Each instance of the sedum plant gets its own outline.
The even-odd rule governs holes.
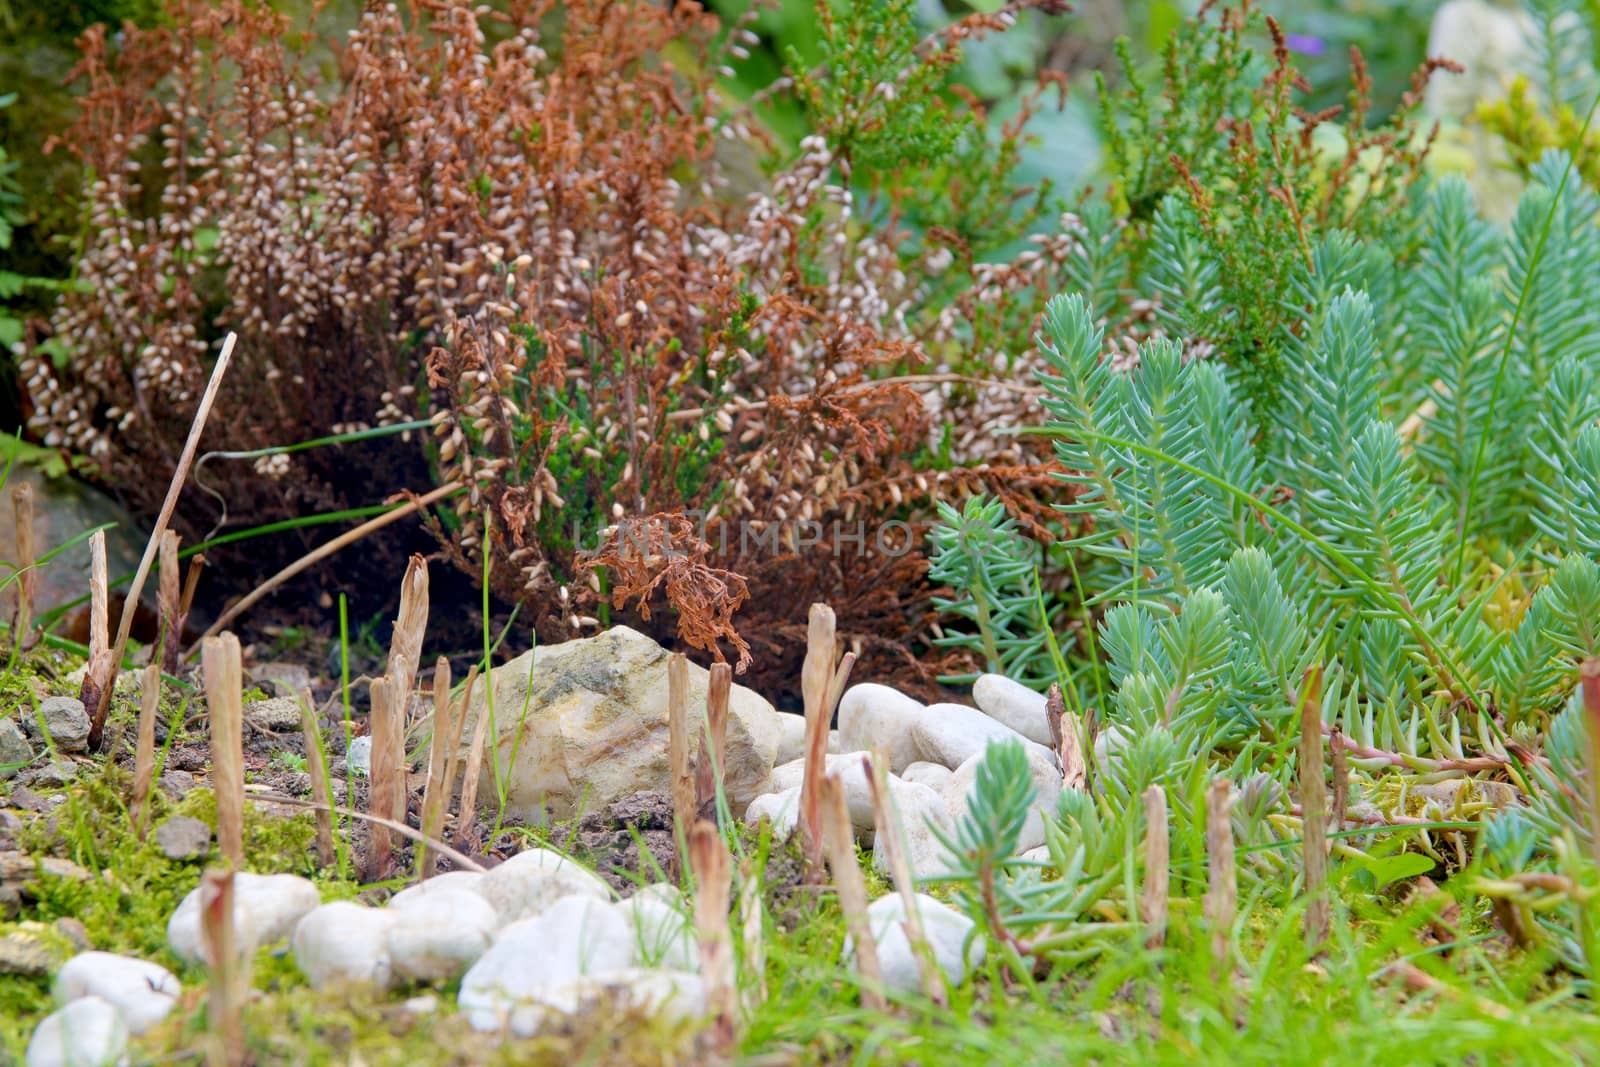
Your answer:
[[[1596,872],[1592,857],[1589,720],[1575,691],[1580,665],[1600,654],[1600,577],[1594,501],[1600,497],[1600,334],[1582,288],[1600,266],[1600,199],[1582,185],[1567,157],[1541,159],[1508,233],[1482,223],[1459,179],[1441,181],[1415,208],[1416,253],[1401,296],[1392,261],[1372,242],[1335,230],[1313,245],[1276,405],[1264,412],[1238,395],[1235,370],[1169,337],[1148,338],[1126,360],[1109,346],[1092,299],[1075,293],[1051,302],[1039,340],[1049,371],[1041,377],[1074,525],[1065,546],[1087,561],[1096,583],[1080,590],[1099,617],[1096,651],[1101,693],[1076,693],[1090,752],[1087,790],[1068,790],[1047,829],[1051,880],[1032,864],[975,845],[1028,803],[1024,760],[995,750],[951,842],[961,895],[1017,960],[1071,959],[1109,935],[1104,914],[1132,914],[1140,870],[1141,792],[1159,784],[1171,799],[1174,870],[1204,864],[1202,789],[1215,773],[1232,779],[1237,796],[1232,819],[1248,893],[1298,893],[1295,749],[1305,700],[1320,701],[1322,730],[1336,741],[1349,770],[1337,782],[1345,821],[1333,854],[1369,872],[1418,869],[1383,856],[1397,833],[1428,869],[1471,865],[1503,926],[1524,945],[1542,941],[1581,974],[1595,966]],[[1477,843],[1455,830],[1464,821],[1484,827]]]

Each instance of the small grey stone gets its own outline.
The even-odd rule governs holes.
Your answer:
[[[266,700],[254,702],[245,706],[243,713],[246,722],[260,730],[276,733],[295,732],[301,729],[301,709],[297,699],[293,697],[277,697]]]
[[[352,739],[348,749],[346,761],[348,772],[351,776],[366,777],[370,772],[371,748],[372,741],[370,736],[365,735]]]
[[[27,744],[27,737],[22,734],[22,729],[12,717],[0,721],[0,781],[4,781],[34,761],[34,745]]]
[[[78,773],[78,766],[69,760],[55,760],[27,773],[26,780],[28,785],[45,788],[62,788],[76,780]]]
[[[34,812],[43,812],[46,807],[44,799],[24,784],[18,783],[11,787],[7,798],[8,804],[12,807],[23,811]]]
[[[40,720],[57,750],[70,753],[86,751],[90,728],[90,719],[82,702],[76,698],[64,696],[47,697],[39,704],[36,715],[26,718],[25,723],[30,736],[40,739]]]
[[[180,799],[192,791],[195,786],[195,780],[192,774],[186,771],[174,769],[163,773],[159,780],[158,784],[165,793],[173,799]]]
[[[166,857],[172,860],[179,861],[202,858],[210,852],[211,828],[201,820],[184,816],[174,816],[157,827],[155,835],[157,843]]]
[[[0,719],[0,781],[12,777],[16,772],[32,762],[35,753],[14,718]]]
[[[250,672],[251,680],[279,697],[294,698],[301,689],[310,689],[312,680],[308,669],[301,664],[282,662],[272,662],[259,665]]]
[[[34,978],[47,976],[62,963],[67,954],[36,930],[19,929],[0,937],[0,975],[11,975]]]

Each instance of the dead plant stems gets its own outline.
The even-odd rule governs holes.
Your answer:
[[[212,782],[216,804],[218,844],[223,857],[237,870],[243,866],[243,809],[244,797],[242,731],[242,672],[240,647],[237,638],[230,632],[205,640],[202,660],[208,710]]]
[[[231,359],[237,336],[231,331],[225,339],[197,410],[156,522],[128,591],[120,618],[111,663],[119,666],[125,651],[146,578],[154,562],[161,535],[166,530],[191,466],[220,385]],[[110,696],[109,689],[100,695],[99,702],[91,711],[90,750],[97,751]],[[221,622],[208,631],[207,636],[220,632],[227,623]]]
[[[242,614],[283,584],[317,563],[367,536],[457,492],[464,487],[461,482],[450,482],[422,496],[417,497],[338,536],[308,553],[270,577],[226,610],[202,637],[210,636],[230,624]],[[185,654],[185,658],[193,657],[198,641]]]

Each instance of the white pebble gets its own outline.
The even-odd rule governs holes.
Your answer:
[[[395,913],[395,919],[388,929],[386,947],[395,973],[399,978],[417,981],[443,981],[463,972],[489,948],[498,927],[497,913],[488,900],[470,888],[445,887],[400,901],[398,896],[390,902],[389,910]]]
[[[915,898],[922,928],[934,958],[951,984],[960,986],[972,968],[982,964],[987,948],[980,937],[970,937],[976,924],[969,918],[926,894],[917,894]],[[885,987],[902,992],[914,992],[921,989],[919,961],[905,929],[906,909],[899,893],[891,893],[873,902],[867,909],[869,923],[876,945]],[[843,954],[846,964],[854,965],[854,945],[847,937]]]
[[[1028,816],[1019,835],[1017,851],[1022,852],[1043,845],[1045,841],[1043,815],[1055,811],[1063,788],[1063,779],[1054,761],[1029,746],[1025,752],[1034,788],[1034,795]],[[976,787],[977,770],[985,757],[984,752],[967,759],[953,774],[942,790],[951,820],[959,819],[966,810],[968,799]]]
[[[73,1000],[41,1021],[32,1035],[25,1057],[25,1067],[109,1067],[127,1063],[126,1052],[129,1035],[128,1027],[117,1007],[101,997],[89,996]]]
[[[891,687],[872,683],[864,683],[850,687],[842,697],[838,711],[840,746],[846,752],[867,751],[881,745],[890,762],[889,770],[897,774],[919,757],[911,735],[912,728],[926,710],[922,704]]]
[[[99,997],[115,1006],[132,1034],[139,1035],[164,1020],[171,1011],[182,991],[181,984],[171,972],[153,962],[104,952],[92,951],[78,954],[65,963],[54,978],[53,991],[57,1004],[64,1005],[85,997]]]
[[[577,895],[589,896],[607,902],[614,896],[606,882],[574,861],[552,850],[533,848],[513,856],[487,872],[476,885],[476,890],[493,905],[501,926],[539,915],[560,898]]]
[[[1045,696],[1003,675],[984,674],[977,679],[972,688],[973,700],[983,712],[1031,741],[1049,747],[1052,742],[1048,724]]]
[[[315,885],[307,879],[290,874],[264,875],[240,872],[233,878],[235,938],[241,956],[252,956],[257,949],[288,937],[302,917],[320,904],[320,896]],[[207,962],[200,922],[199,887],[186,895],[170,919],[167,931],[169,945],[177,956],[191,964]]]
[[[925,785],[940,790],[948,781],[954,772],[941,764],[923,761],[918,761],[908,766],[901,776],[907,782]]]
[[[991,741],[1014,739],[1020,740],[1027,748],[1048,756],[1048,749],[1022,738],[1018,733],[974,708],[952,703],[941,703],[928,706],[912,728],[912,738],[919,759],[955,769],[972,756],[984,751]]]
[[[559,899],[538,916],[513,923],[502,930],[493,945],[463,976],[457,1005],[473,1027],[482,1031],[508,1028],[521,1036],[536,1032],[550,1009],[547,987],[586,975],[595,975],[634,966],[636,960],[635,931],[617,907],[592,897],[578,896]]]
[[[339,901],[320,906],[301,919],[294,932],[292,946],[296,962],[314,989],[355,985],[370,985],[386,990],[396,977],[387,946],[388,935],[392,926],[405,912],[370,908],[348,901]]]
[[[798,824],[800,787],[796,786],[777,793],[764,794],[755,798],[745,811],[744,820],[748,826],[756,827],[764,820],[772,822],[774,839],[781,840],[793,834]]]

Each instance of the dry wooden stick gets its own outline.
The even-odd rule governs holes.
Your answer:
[[[369,730],[371,741],[368,811],[377,818],[404,823],[405,812],[396,808],[396,778],[403,780],[403,713],[399,706],[401,695],[388,675],[373,681],[370,686]],[[382,823],[374,822],[371,828],[365,878],[370,882],[384,880],[390,873],[392,842],[389,829]]]
[[[687,658],[681,653],[673,653],[667,664],[670,786],[676,830],[680,840],[686,840],[688,832],[695,822],[696,800],[694,775],[691,765],[691,731],[689,723],[689,683]]]
[[[418,830],[403,823],[333,804],[321,804],[300,798],[267,792],[255,794],[259,799],[273,803],[304,808],[313,811],[324,808],[331,813],[384,827],[394,834],[438,851],[443,857],[449,859],[457,869],[480,873],[486,872],[486,868],[441,840],[427,838]]]
[[[760,869],[747,859],[741,864],[738,903],[744,972],[749,977],[744,990],[746,1008],[753,1008],[764,1002],[767,997],[764,927],[765,913],[762,897],[762,881]]]
[[[176,673],[181,641],[181,622],[182,578],[179,561],[179,537],[173,530],[163,530],[159,548],[158,589],[158,616],[160,627],[158,651],[154,658],[169,673]]]
[[[896,810],[889,782],[889,761],[881,746],[876,746],[870,756],[863,755],[863,764],[871,790],[876,826],[876,840],[882,844],[895,887],[900,897],[905,914],[903,927],[917,963],[923,992],[936,1005],[945,1006],[949,1003],[943,973],[926,935],[916,891],[915,878],[908,859],[903,826]]]
[[[203,553],[192,556],[185,576],[185,582],[180,602],[179,615],[179,634],[191,610],[198,584],[206,565],[206,558]]]
[[[727,722],[732,673],[731,665],[721,662],[711,665],[708,683],[707,696],[706,736],[695,764],[696,807],[699,817],[716,821],[716,798],[725,767]]]
[[[88,648],[89,652],[79,698],[92,717],[101,703],[101,699],[114,684],[116,672],[110,644],[109,619],[109,591],[105,531],[96,531],[89,538],[90,563],[91,567],[90,584],[91,601]],[[90,751],[98,750],[100,723],[91,719]]]
[[[428,770],[423,799],[421,829],[426,836],[436,837],[442,820],[444,801],[448,793],[448,785],[445,774],[449,737],[455,733],[451,720],[452,704],[450,697],[451,671],[447,658],[441,656],[437,659],[433,681],[434,717],[430,747]],[[425,879],[433,874],[437,866],[438,854],[432,849],[424,848],[420,855],[419,876]]]
[[[1143,802],[1146,820],[1145,859],[1145,876],[1140,902],[1140,918],[1147,928],[1146,945],[1150,948],[1159,948],[1164,944],[1168,919],[1170,872],[1167,799],[1164,787],[1152,784],[1143,793]]]
[[[713,1038],[718,1050],[725,1053],[731,1051],[734,1043],[738,1004],[729,921],[731,889],[731,859],[726,845],[714,824],[701,819],[688,830],[689,858],[696,882],[694,908],[701,972],[707,991],[707,1002],[715,1018]]]
[[[222,855],[236,870],[243,865],[243,812],[244,796],[242,734],[242,668],[239,641],[230,631],[207,639],[203,647],[202,662],[208,709],[212,782],[216,801],[218,842]]]
[[[301,712],[302,732],[308,749],[306,753],[312,798],[318,806],[315,813],[316,825],[316,846],[319,867],[326,868],[334,864],[337,855],[333,836],[331,792],[327,776],[324,741],[316,716],[314,702],[310,690],[302,687],[297,694]]]
[[[1328,936],[1329,902],[1326,891],[1327,861],[1327,801],[1323,749],[1321,685],[1323,675],[1319,665],[1306,669],[1300,693],[1300,726],[1299,765],[1303,852],[1308,906],[1305,917],[1305,933],[1309,950],[1315,954]]]
[[[449,483],[380,515],[330,540],[268,578],[247,595],[229,607],[201,637],[208,636],[220,630],[283,584],[310,567],[372,533],[460,491],[464,487],[460,481]],[[197,643],[186,654],[185,658],[193,657]]]
[[[828,605],[818,603],[811,606],[808,623],[807,649],[802,668],[802,690],[805,718],[805,742],[800,814],[804,849],[813,871],[820,870],[824,850],[820,804],[820,784],[824,775],[830,712],[828,697],[835,673],[834,658],[836,627],[835,613]]]
[[[32,628],[32,609],[35,601],[36,581],[36,550],[34,532],[34,500],[32,484],[21,480],[12,490],[17,560],[17,608],[12,637],[19,647],[27,647]]]
[[[478,664],[473,664],[469,669],[460,700],[456,703],[452,716],[452,729],[448,741],[447,756],[444,777],[444,808],[448,810],[450,796],[455,792],[460,761],[459,752],[466,719],[478,674]],[[438,837],[443,838],[442,828]]]
[[[1600,658],[1585,659],[1580,667],[1581,692],[1589,743],[1588,764],[1588,773],[1591,795],[1591,844],[1595,864],[1600,867]]]
[[[394,686],[400,712],[403,719],[415,685],[420,662],[429,609],[429,575],[425,559],[419,554],[412,554],[402,581],[400,606],[393,630],[388,660],[388,675]]]
[[[236,341],[236,335],[230,332],[225,340],[193,420],[161,509],[124,602],[111,659],[113,664],[120,664],[125,651],[146,578],[154,562],[161,534],[167,527],[188,474],[223,377],[229,364]],[[91,709],[90,751],[98,750],[110,696],[109,688],[101,693],[98,705]],[[223,628],[219,625],[210,632],[218,632]]]
[[[154,771],[155,729],[158,714],[161,680],[161,670],[159,664],[151,663],[142,674],[141,708],[137,731],[134,779],[129,807],[135,834],[138,839],[144,839],[148,821],[147,804]]]
[[[819,809],[822,818],[823,844],[849,932],[854,944],[856,964],[862,979],[862,1006],[868,1010],[882,1011],[885,1007],[882,970],[867,910],[868,905],[866,884],[858,863],[853,829],[849,815],[843,782],[835,773],[824,777],[819,784]]]
[[[203,937],[212,976],[208,996],[208,1013],[211,1032],[206,1061],[214,1067],[237,1067],[245,1062],[242,1011],[249,984],[249,957],[239,944],[235,922],[235,896],[234,873],[231,869],[208,869],[202,877],[200,897]]]
[[[1204,901],[1204,913],[1212,934],[1212,951],[1217,967],[1216,978],[1220,982],[1227,977],[1232,928],[1237,910],[1237,886],[1235,860],[1235,844],[1231,821],[1231,810],[1233,802],[1231,782],[1218,776],[1211,784],[1207,793],[1206,837],[1208,852],[1208,886]]]
[[[482,769],[489,718],[486,705],[479,715],[474,730],[463,775],[456,838],[457,846],[466,849],[476,821],[476,800]],[[492,675],[484,684],[493,685]]]
[[[1335,726],[1331,732],[1329,749],[1333,780],[1333,798],[1331,824],[1335,831],[1343,830],[1348,807],[1349,785],[1348,761],[1344,750],[1342,730]]]

